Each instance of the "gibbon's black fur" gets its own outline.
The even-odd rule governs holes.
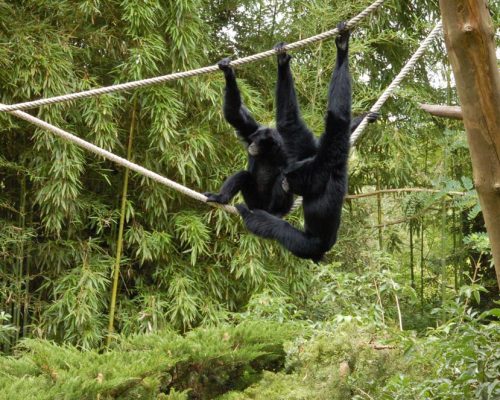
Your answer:
[[[261,209],[279,217],[286,215],[290,210],[293,204],[293,193],[284,190],[282,185],[283,171],[288,165],[287,158],[282,137],[278,133],[276,129],[263,126],[257,123],[242,102],[240,92],[238,88],[234,71],[231,67],[229,59],[224,59],[219,62],[219,67],[224,73],[226,83],[223,110],[225,118],[236,130],[238,135],[247,146],[248,156],[248,164],[246,170],[238,172],[227,179],[221,187],[220,193],[204,193],[208,197],[207,201],[227,204],[240,190],[249,209]]]
[[[286,215],[290,210],[293,204],[293,193],[282,185],[284,176],[283,172],[289,163],[288,156],[297,152],[293,149],[303,147],[300,135],[295,136],[287,135],[291,150],[286,150],[283,139],[277,130],[258,124],[244,105],[243,105],[234,72],[230,65],[230,59],[226,58],[218,63],[219,67],[224,73],[226,83],[223,110],[225,118],[236,130],[239,137],[246,143],[248,154],[248,165],[246,170],[238,172],[227,179],[222,186],[219,193],[206,192],[207,201],[227,204],[240,190],[248,208],[263,210],[279,217]],[[282,74],[278,68],[277,102],[283,107],[284,102],[279,100],[284,92],[279,82]],[[364,114],[354,119],[351,125],[351,131],[355,130],[366,114]],[[278,63],[291,59],[286,54],[282,54],[278,56]],[[278,109],[277,114],[278,125],[283,112]],[[275,45],[279,50],[283,43]]]
[[[349,32],[344,22],[338,25],[341,34],[336,38],[337,56],[336,66],[330,82],[324,132],[318,141],[301,119],[290,66],[290,56],[284,52],[278,54],[277,111],[277,129],[283,139],[287,155],[288,166],[284,171],[285,178],[283,183],[293,194],[302,195],[305,224],[304,231],[295,228],[287,222],[277,218],[264,210],[250,210],[242,204],[236,206],[243,219],[246,226],[252,233],[265,238],[274,239],[298,257],[320,261],[325,253],[335,244],[340,223],[343,200],[347,190],[347,167],[350,145],[349,141],[351,132],[361,121],[362,117],[351,122],[351,101],[352,93],[348,59]],[[372,122],[378,117],[376,113],[368,115]]]

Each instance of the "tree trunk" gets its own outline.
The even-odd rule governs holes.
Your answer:
[[[500,78],[496,59],[493,27],[486,0],[439,0],[442,14],[448,54],[454,73],[463,114],[473,166],[475,187],[478,193],[491,245],[498,283],[500,288]]]

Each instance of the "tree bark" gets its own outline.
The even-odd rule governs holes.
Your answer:
[[[493,26],[486,0],[439,0],[443,20],[446,45],[450,62],[454,72],[459,97],[462,107],[464,121],[472,160],[475,186],[478,193],[491,245],[498,283],[500,288],[500,78],[496,58]]]
[[[448,118],[453,119],[462,120],[463,118],[461,107],[457,106],[438,105],[428,104],[419,104],[421,109],[434,116]]]

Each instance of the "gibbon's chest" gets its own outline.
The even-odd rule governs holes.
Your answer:
[[[274,183],[277,178],[281,173],[282,168],[276,165],[258,160],[253,159],[249,162],[249,166],[248,170],[252,175],[255,181],[258,188],[267,191],[270,186],[274,185]]]
[[[258,164],[255,169],[253,173],[255,179],[258,187],[263,190],[267,191],[270,186],[274,185],[275,181],[280,174],[280,169],[274,166],[267,165],[262,165]]]

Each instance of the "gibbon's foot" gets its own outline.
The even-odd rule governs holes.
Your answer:
[[[206,202],[211,202],[221,204],[227,204],[229,200],[222,195],[220,194],[208,192],[204,192],[206,193],[203,193],[207,198]]]
[[[244,218],[248,216],[253,213],[248,209],[249,208],[245,205],[240,203],[241,204],[236,204],[235,207],[241,216]]]
[[[335,41],[338,48],[345,51],[347,48],[350,36],[350,32],[345,21],[338,23],[337,28],[339,34],[336,38]]]
[[[219,69],[226,73],[227,72],[232,71],[232,68],[230,64],[231,63],[231,59],[229,58],[223,58],[225,59],[220,60],[217,65],[218,65]]]
[[[287,44],[284,42],[278,42],[274,47],[275,50],[278,51],[277,58],[279,67],[288,64],[292,57],[288,54],[284,48]]]

